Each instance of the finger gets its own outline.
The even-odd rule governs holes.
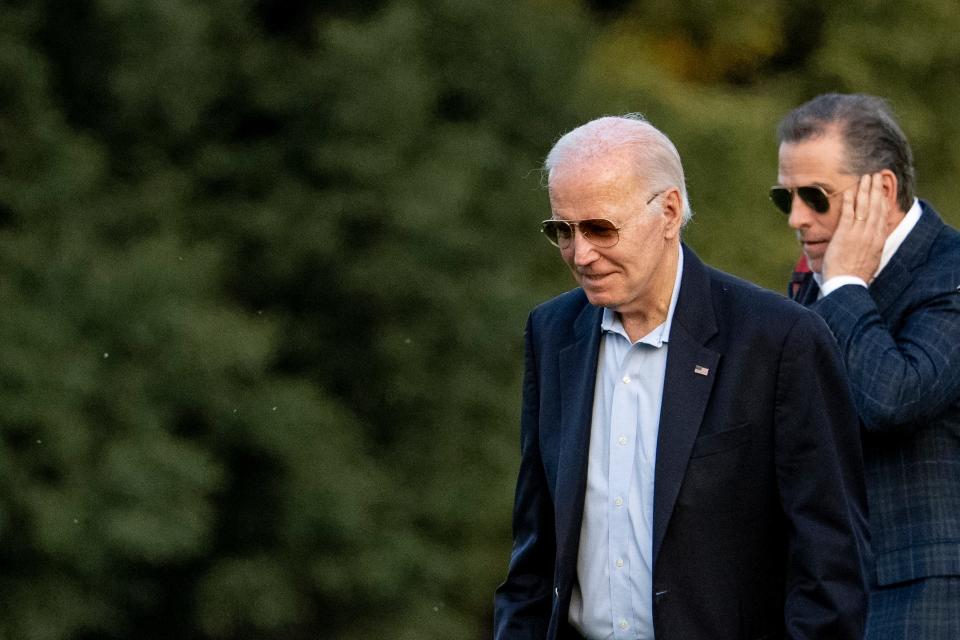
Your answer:
[[[868,174],[864,174],[860,178],[858,186],[855,208],[855,220],[860,221],[865,221],[869,219],[871,202],[870,199],[872,176]]]
[[[885,228],[887,213],[887,200],[883,192],[883,179],[880,172],[873,174],[870,198],[869,221],[871,230],[878,234],[882,234]]]
[[[847,228],[851,227],[854,221],[855,214],[854,209],[854,195],[852,190],[848,189],[843,192],[840,216],[838,223],[838,228]]]

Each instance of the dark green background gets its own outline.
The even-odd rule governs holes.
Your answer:
[[[954,183],[960,161],[960,10],[955,2],[743,2],[738,1],[382,0],[319,2],[267,0],[7,0],[0,7],[0,634],[4,640],[197,638],[477,639],[489,636],[493,589],[505,572],[510,546],[509,522],[517,460],[519,385],[524,318],[531,306],[571,286],[570,276],[537,229],[549,212],[538,165],[559,134],[595,116],[640,110],[675,141],[684,159],[695,217],[685,239],[709,262],[779,291],[797,255],[795,240],[764,194],[776,175],[775,123],[788,108],[822,91],[864,91],[889,97],[915,147],[920,190],[955,224],[960,207]]]

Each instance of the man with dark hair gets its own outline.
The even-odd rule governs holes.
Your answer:
[[[514,545],[507,577],[495,596],[495,636],[498,640],[571,639],[667,640],[774,639],[861,639],[865,621],[866,514],[857,418],[836,346],[824,322],[815,314],[776,295],[706,266],[680,240],[680,230],[691,215],[679,154],[668,137],[638,116],[595,119],[558,140],[546,159],[551,216],[541,227],[580,286],[536,308],[528,318],[521,426],[521,460],[514,512]]]
[[[929,204],[916,199],[911,148],[886,102],[874,96],[826,94],[805,103],[787,115],[779,126],[779,183],[769,194],[797,234],[809,269],[791,293],[796,300],[814,309],[829,324],[843,354],[861,422],[875,572],[868,619],[868,639],[960,639],[960,233],[945,224]]]

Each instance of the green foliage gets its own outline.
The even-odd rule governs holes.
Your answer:
[[[850,3],[766,3],[736,11],[731,3],[710,1],[630,3],[597,37],[581,71],[576,109],[582,121],[601,113],[641,111],[673,139],[684,161],[695,218],[684,237],[710,263],[781,292],[799,250],[782,216],[767,202],[766,189],[776,181],[775,125],[788,110],[815,95],[831,91],[872,93],[889,98],[915,150],[920,195],[933,203],[950,222],[960,222],[960,202],[951,187],[960,159],[955,142],[960,132],[952,111],[957,87],[956,41],[948,36],[960,23],[960,12],[952,3],[930,0],[894,5],[867,0]]]
[[[860,90],[889,95],[915,145],[922,193],[956,221],[950,178],[959,164],[955,118],[957,10],[942,3],[769,3],[746,11],[733,2],[636,3],[596,16],[572,0],[477,3],[464,0],[387,0],[356,2],[50,0],[6,3],[0,13],[0,488],[0,638],[48,640],[91,638],[479,638],[489,636],[491,595],[508,562],[524,315],[533,305],[571,286],[570,277],[535,228],[549,213],[538,166],[560,133],[599,114],[642,110],[675,140],[685,163],[696,216],[685,237],[707,261],[778,290],[797,255],[796,242],[764,196],[776,173],[775,122],[793,104],[825,90]]]
[[[0,280],[6,312],[0,322],[0,398],[6,409],[0,424],[0,535],[4,540],[0,637],[369,638],[389,627],[408,638],[483,636],[493,587],[506,563],[515,443],[517,364],[524,311],[547,292],[529,287],[530,254],[525,236],[507,232],[526,208],[543,209],[536,171],[542,143],[561,129],[563,80],[575,67],[586,22],[523,3],[507,10],[464,3],[393,2],[363,16],[306,14],[308,26],[273,21],[267,4],[71,2],[68,27],[52,4],[9,9],[0,56],[3,79]],[[517,103],[547,114],[532,125]]]

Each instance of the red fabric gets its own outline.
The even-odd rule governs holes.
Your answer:
[[[793,271],[788,288],[788,294],[790,298],[796,300],[800,288],[806,275],[810,270],[805,254],[801,253]]]

